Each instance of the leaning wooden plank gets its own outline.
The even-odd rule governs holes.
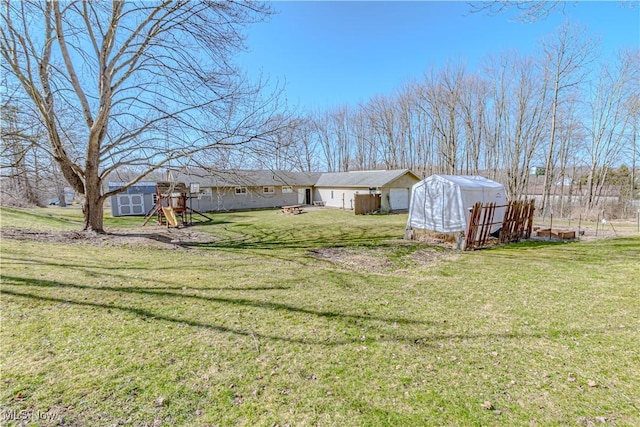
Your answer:
[[[158,210],[159,206],[157,205],[155,205],[153,209],[147,214],[142,225],[145,226],[151,218],[155,215]]]

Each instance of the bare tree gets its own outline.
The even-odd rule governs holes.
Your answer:
[[[521,197],[524,193],[528,183],[531,164],[544,138],[548,106],[545,87],[534,58],[522,58],[513,53],[504,53],[487,61],[486,70],[492,96],[490,104],[493,111],[489,135],[490,142],[489,146],[491,155],[500,159],[491,160],[493,167],[504,171],[505,186],[509,197],[513,199]]]
[[[377,154],[375,143],[368,117],[364,107],[360,106],[357,111],[353,115],[352,134],[354,142],[353,160],[352,164],[356,170],[362,170],[375,169],[378,163]]]
[[[420,176],[427,176],[436,172],[435,164],[436,148],[435,149],[436,140],[429,114],[421,107],[420,94],[421,87],[418,83],[414,83],[410,87],[406,88],[403,95],[410,119],[410,132],[412,136],[412,147],[409,153],[412,159],[410,168]]]
[[[534,62],[525,59],[517,63],[515,71],[516,79],[513,92],[512,128],[505,145],[506,153],[510,154],[510,163],[507,169],[508,181],[506,187],[512,191],[508,192],[513,199],[522,196],[528,183],[529,172],[531,168],[531,162],[544,136],[545,122],[547,117],[546,92],[543,81],[535,71]]]
[[[489,0],[477,2],[469,2],[470,10],[473,13],[486,13],[490,15],[495,15],[515,11],[517,14],[517,19],[521,21],[530,23],[545,19],[549,16],[556,13],[564,14],[568,6],[572,7],[578,4],[578,0],[569,1],[563,0]],[[634,8],[638,8],[638,1],[621,0],[617,3],[623,7]]]
[[[480,161],[482,149],[485,139],[487,103],[488,99],[488,84],[476,74],[466,75],[462,83],[463,87],[459,107],[461,117],[464,123],[465,146],[463,159],[464,163],[464,171],[468,174],[478,174],[480,169]]]
[[[34,136],[29,133],[27,129],[22,128],[18,118],[18,110],[13,106],[3,103],[0,113],[2,120],[2,131],[0,147],[1,158],[0,163],[0,176],[3,180],[3,196],[11,195],[14,200],[10,203],[14,205],[29,204],[34,205],[39,203],[33,187],[32,180],[27,166],[29,155],[35,147],[33,140]],[[7,202],[6,197],[3,197],[3,202]]]
[[[629,51],[621,54],[618,63],[615,67],[603,65],[588,106],[590,117],[587,127],[588,131],[588,143],[587,150],[589,161],[589,172],[587,182],[587,193],[586,208],[590,209],[596,206],[600,192],[607,179],[607,172],[620,158],[623,153],[624,143],[630,132],[635,132],[634,125],[634,110],[626,107],[634,104],[634,100],[640,97],[638,82],[640,78],[640,56],[638,51]]]
[[[337,163],[337,171],[342,172],[350,171],[351,150],[351,129],[351,109],[347,106],[341,106],[333,109],[329,112],[330,127],[333,138]]]
[[[323,157],[325,166],[328,172],[339,172],[339,158],[332,134],[330,113],[326,112],[323,113],[315,113],[312,119],[313,131]]]
[[[373,137],[379,154],[380,160],[386,168],[393,169],[401,167],[402,145],[400,139],[401,137],[398,131],[399,119],[397,111],[397,101],[391,97],[375,96],[366,106],[366,113]]]
[[[464,67],[447,67],[436,74],[432,72],[425,80],[420,92],[421,108],[429,115],[433,128],[437,135],[438,139],[439,168],[441,173],[455,174],[458,166],[458,141],[461,131],[458,118],[458,112],[461,95],[461,84],[465,75]]]
[[[293,163],[292,165],[294,169],[306,172],[311,172],[316,171],[320,168],[317,160],[318,154],[317,142],[313,137],[313,124],[307,117],[293,121],[289,135],[291,139],[291,143],[294,153]]]
[[[214,148],[234,147],[267,138],[280,123],[272,118],[279,109],[274,97],[260,98],[260,87],[249,84],[230,62],[232,54],[243,48],[242,27],[261,20],[271,13],[266,5],[250,2],[179,1],[175,0],[94,2],[22,1],[2,0],[0,43],[4,71],[9,73],[18,81],[38,112],[45,127],[50,149],[63,175],[76,192],[84,195],[85,229],[103,233],[103,202],[116,192],[103,192],[103,183],[111,173],[125,166],[140,169],[140,173],[118,191],[123,191],[151,172],[172,161],[176,164],[185,163],[193,154]],[[75,141],[66,132],[69,122],[76,121],[83,127]]]
[[[518,19],[525,22],[534,22],[545,18],[553,13],[559,12],[564,13],[566,6],[570,3],[576,4],[578,1],[570,2],[555,0],[538,0],[534,1],[530,0],[492,0],[490,1],[485,1],[469,3],[471,12],[475,13],[482,12],[494,15],[515,10],[518,15]]]
[[[638,96],[633,99],[629,99],[627,107],[632,121],[632,129],[631,134],[628,139],[628,152],[631,158],[630,189],[631,187],[631,200],[634,200],[637,196],[636,188],[638,187],[637,182],[637,173],[636,169],[638,164],[638,157],[640,153],[640,149],[638,145],[640,142],[639,134],[640,128],[640,96]]]
[[[588,65],[594,60],[597,41],[588,35],[580,28],[567,23],[560,27],[557,33],[550,39],[542,42],[544,55],[543,64],[546,68],[546,76],[551,93],[550,135],[546,158],[544,187],[541,208],[544,217],[547,213],[550,196],[551,185],[554,179],[553,168],[555,161],[556,149],[555,144],[559,103],[563,102],[563,96],[571,90],[576,88],[584,79],[588,71]]]
[[[47,152],[41,153],[40,143],[43,138],[43,128],[40,122],[24,104],[24,100],[17,96],[15,89],[4,81],[2,85],[5,92],[0,107],[0,179],[2,179],[2,203],[20,206],[38,205],[42,203],[42,197],[38,187],[41,177],[36,174],[41,170],[39,161],[46,161]]]
[[[585,139],[585,135],[582,131],[582,124],[575,109],[578,105],[577,100],[566,104],[566,108],[563,108],[559,115],[559,121],[557,137],[558,147],[558,152],[556,172],[556,197],[558,188],[560,192],[559,197],[559,211],[560,217],[565,217],[568,212],[570,217],[570,214],[572,193],[575,176],[569,173],[569,165],[575,166],[578,161],[578,156],[579,142]]]

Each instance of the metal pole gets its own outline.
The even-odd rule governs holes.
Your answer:
[[[581,230],[581,213],[579,216],[578,232],[578,236],[582,235],[581,234],[580,232]],[[578,238],[580,238],[579,236]]]

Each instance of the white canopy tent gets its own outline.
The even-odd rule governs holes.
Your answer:
[[[407,228],[412,229],[424,229],[444,233],[465,232],[470,208],[477,202],[487,203],[494,202],[499,206],[506,205],[506,193],[503,185],[483,177],[477,176],[433,175],[415,184],[412,189]],[[493,222],[502,222],[505,209],[501,207],[496,209]],[[494,229],[500,228],[499,224]]]

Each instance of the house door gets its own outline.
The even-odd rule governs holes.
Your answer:
[[[311,202],[311,189],[309,188],[299,188],[298,191],[298,204],[310,204]]]
[[[117,196],[118,210],[118,215],[143,215],[146,213],[144,207],[144,198],[143,194],[121,194]]]

